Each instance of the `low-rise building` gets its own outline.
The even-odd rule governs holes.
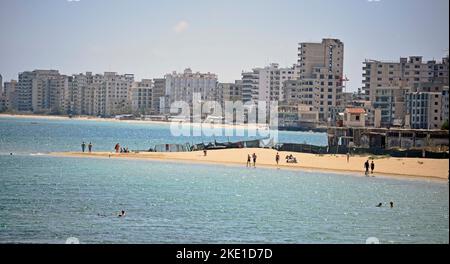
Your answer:
[[[343,125],[346,127],[365,127],[366,121],[365,117],[366,113],[366,111],[362,108],[346,108],[344,112],[343,119]]]

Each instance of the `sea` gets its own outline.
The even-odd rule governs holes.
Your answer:
[[[374,241],[385,244],[449,244],[449,186],[447,182],[382,177],[370,178],[352,175],[317,172],[268,169],[249,169],[237,166],[206,165],[158,161],[55,157],[50,152],[80,151],[81,142],[92,142],[94,151],[112,151],[116,142],[131,149],[145,150],[160,144],[186,144],[248,140],[257,137],[247,136],[173,136],[168,124],[131,123],[83,120],[36,119],[0,117],[0,243],[21,243],[62,244],[75,241],[84,244],[165,244],[244,243],[261,244],[363,244]],[[278,136],[281,143],[304,143],[326,146],[327,134],[307,132],[280,132]],[[125,217],[117,217],[122,209],[126,212]],[[394,201],[394,209],[387,204]]]

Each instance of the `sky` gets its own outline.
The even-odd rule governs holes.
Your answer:
[[[402,56],[422,55],[426,59],[440,59],[448,54],[449,42],[449,0],[189,0],[0,0],[0,72],[5,80],[16,79],[19,72],[37,69],[56,69],[65,75],[89,71],[100,73],[107,71],[135,74],[136,79],[161,77],[173,71],[181,71],[189,67],[194,71],[218,73],[220,82],[233,82],[241,77],[242,71],[265,66],[273,62],[288,67],[297,62],[297,50],[299,42],[319,42],[324,38],[338,38],[345,43],[344,72],[350,80],[347,84],[347,91],[355,91],[362,86],[362,62],[366,59],[397,60]]]

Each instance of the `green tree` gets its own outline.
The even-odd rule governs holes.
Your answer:
[[[446,121],[445,122],[442,126],[442,130],[449,130],[449,121],[448,120]]]

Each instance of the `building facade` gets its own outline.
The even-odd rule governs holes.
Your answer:
[[[302,104],[312,106],[314,110],[319,112],[319,119],[322,121],[331,122],[336,118],[335,114],[344,110],[342,94],[343,94],[343,84],[344,76],[343,72],[344,58],[344,43],[337,39],[323,39],[321,43],[300,43],[298,48],[299,88],[301,92]]]
[[[142,81],[133,83],[130,91],[131,105],[132,112],[139,115],[146,115],[154,113],[153,86],[153,81],[150,79],[143,79]]]
[[[65,97],[68,86],[68,76],[60,75],[58,71],[54,70],[36,70],[31,72],[24,72],[19,74],[19,79],[17,87],[17,107],[19,111],[38,113],[54,113],[56,114],[65,112]]]
[[[380,109],[381,113],[381,125],[384,127],[408,125],[412,118],[409,111],[414,111],[411,107],[414,103],[408,106],[406,105],[407,93],[409,100],[418,100],[413,94],[417,93],[428,92],[442,93],[444,86],[448,86],[448,57],[444,58],[442,62],[430,61],[424,62],[422,56],[412,56],[408,58],[402,58],[397,62],[366,60],[363,67],[363,90],[365,94],[366,100],[373,102],[374,109]],[[416,117],[418,121],[413,122],[418,126],[425,126],[423,117]],[[420,100],[427,100],[420,96]],[[436,126],[431,121],[431,126]]]
[[[216,74],[210,73],[201,73],[199,72],[193,73],[191,69],[187,69],[182,73],[174,72],[165,76],[166,85],[165,86],[165,95],[164,99],[165,111],[170,108],[171,104],[176,101],[182,101],[187,103],[192,107],[194,94],[200,94],[200,99],[203,101],[214,101],[217,93],[216,91],[218,84],[218,78]]]

